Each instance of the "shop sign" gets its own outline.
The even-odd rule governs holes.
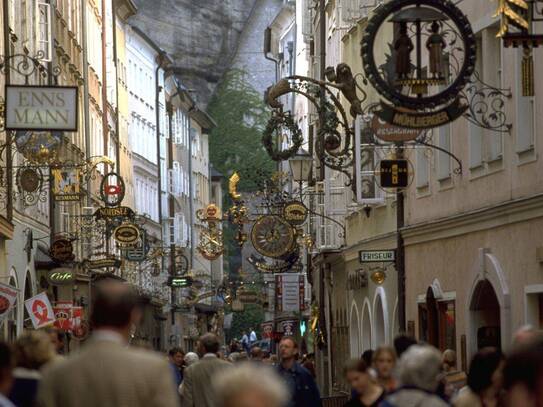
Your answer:
[[[263,339],[273,339],[274,334],[273,327],[274,326],[273,322],[266,322],[261,324],[261,328],[262,336]]]
[[[304,310],[304,276],[298,273],[285,273],[276,275],[276,292],[278,308],[279,312],[299,312]]]
[[[141,228],[140,233],[140,237],[139,241],[135,246],[126,248],[122,251],[125,257],[128,261],[141,262],[145,260],[150,249],[149,245],[147,241],[147,234],[145,230]]]
[[[17,183],[21,190],[27,193],[33,193],[37,191],[41,188],[43,178],[41,172],[39,168],[25,167],[17,170]]]
[[[86,262],[85,267],[88,269],[100,269],[112,267],[114,268],[118,268],[121,266],[122,262],[121,260],[112,258],[111,258],[106,259],[92,260]]]
[[[130,224],[124,224],[117,227],[114,231],[113,235],[119,247],[132,247],[138,243],[140,235],[140,230],[136,225]]]
[[[73,132],[77,131],[78,119],[78,88],[76,87],[11,85],[7,85],[5,103],[5,130],[49,131],[66,131]]]
[[[16,301],[19,290],[16,288],[9,285],[4,284],[0,283],[0,326],[8,315],[10,310],[14,305]]]
[[[283,320],[285,321],[281,321],[281,325],[283,333],[283,336],[294,336],[295,332],[295,328],[297,323],[297,321],[289,320]]]
[[[236,299],[232,301],[232,305],[231,307],[233,312],[242,312],[244,309],[244,304],[238,299]]]
[[[35,329],[39,329],[46,326],[53,324],[55,320],[54,313],[50,302],[45,292],[43,292],[25,301],[25,306],[27,311],[30,316],[33,325]]]
[[[121,218],[133,218],[135,215],[134,211],[131,208],[123,206],[119,206],[117,207],[104,207],[100,208],[94,213],[94,217],[98,220],[102,219]]]
[[[259,294],[253,291],[242,290],[241,292],[238,292],[237,297],[243,304],[257,304],[259,300]]]
[[[383,262],[395,262],[395,250],[363,250],[359,252],[359,257],[360,263]]]
[[[70,332],[72,328],[72,310],[73,306],[72,302],[57,302],[53,309],[54,314],[55,318],[54,326],[59,329],[65,332]]]
[[[302,202],[298,201],[295,201],[288,203],[284,206],[283,211],[283,217],[286,221],[292,225],[297,226],[301,225],[307,220],[308,214],[308,210],[306,206]]]
[[[105,175],[104,176],[100,184],[100,197],[106,206],[111,207],[118,207],[123,200],[125,195],[126,189],[124,181],[120,175],[114,172],[112,172]]]
[[[371,128],[375,136],[380,139],[387,142],[403,142],[415,140],[421,133],[420,130],[401,127],[395,126],[384,121],[378,116],[374,114],[371,124]]]
[[[69,268],[58,268],[50,271],[47,275],[47,280],[49,284],[57,286],[66,285],[72,284],[75,280],[75,274],[73,270]]]
[[[67,239],[61,238],[63,239],[58,239],[53,242],[50,249],[50,255],[53,260],[60,263],[72,261],[74,260],[75,256],[73,252],[73,246],[71,241]]]
[[[441,126],[454,121],[464,114],[469,107],[467,104],[462,104],[458,98],[453,102],[443,109],[433,112],[410,112],[398,109],[388,104],[381,102],[381,110],[374,112],[379,118],[395,126],[411,129],[422,130]]]
[[[51,168],[52,184],[52,191],[55,201],[66,202],[78,201],[82,198],[80,181],[81,177],[81,172],[79,168]]]
[[[382,160],[380,163],[380,184],[382,188],[406,188],[409,184],[409,164],[408,160]]]
[[[347,289],[352,291],[361,289],[367,287],[368,283],[368,273],[363,270],[356,270],[355,272],[349,273],[347,281]]]

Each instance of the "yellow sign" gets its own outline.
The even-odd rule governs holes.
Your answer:
[[[55,201],[79,201],[81,197],[81,186],[80,182],[81,178],[81,173],[79,168],[52,168],[51,173],[53,180],[53,193]]]

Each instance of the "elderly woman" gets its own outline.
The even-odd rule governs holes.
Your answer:
[[[385,407],[446,407],[448,404],[438,397],[435,393],[440,381],[442,373],[442,357],[439,351],[433,347],[428,345],[413,345],[402,355],[399,365],[398,374],[401,387],[394,393],[388,396],[382,404]]]
[[[285,406],[288,400],[288,391],[285,385],[273,370],[264,366],[246,363],[234,366],[234,368],[225,370],[215,377],[214,384],[220,407],[281,407]]]
[[[14,345],[14,352],[16,363],[16,367],[13,372],[15,380],[9,397],[14,404],[21,407],[30,406],[34,406],[39,382],[41,378],[41,368],[54,359],[56,355],[55,350],[49,336],[44,331],[29,331],[18,338]]]

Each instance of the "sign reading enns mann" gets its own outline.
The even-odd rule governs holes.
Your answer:
[[[7,130],[71,131],[77,131],[78,93],[78,87],[53,87],[31,86],[6,85],[6,103],[5,108],[6,112],[5,117]]]

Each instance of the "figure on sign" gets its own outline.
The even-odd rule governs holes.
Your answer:
[[[407,79],[410,73],[411,69],[411,52],[413,51],[414,47],[413,43],[409,37],[408,32],[408,27],[406,22],[400,22],[400,31],[399,36],[394,45],[396,52],[396,69],[397,79]]]
[[[443,67],[443,63],[444,51],[446,44],[441,33],[440,32],[441,28],[440,24],[436,21],[434,21],[431,26],[431,31],[432,33],[429,37],[426,43],[426,47],[429,52],[429,69],[431,74],[433,78],[442,79],[444,78]]]

